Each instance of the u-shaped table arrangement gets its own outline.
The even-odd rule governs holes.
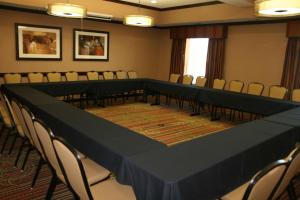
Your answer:
[[[131,185],[138,200],[197,200],[216,199],[249,180],[255,173],[273,161],[285,157],[300,139],[300,104],[288,101],[273,99],[266,97],[243,94],[205,88],[200,88],[150,79],[135,79],[133,80],[114,80],[24,84],[2,85],[1,90],[10,98],[14,98],[31,110],[35,116],[43,121],[53,130],[54,134],[62,137],[77,149],[96,162],[113,172],[120,183]],[[156,95],[158,104],[160,95],[167,95],[189,100],[261,115],[266,116],[261,119],[245,123],[226,130],[169,147],[161,143],[146,137],[133,131],[93,115],[62,101],[56,99],[55,96],[60,96],[85,93],[98,99],[111,95],[135,91],[144,90],[144,101],[148,95]]]

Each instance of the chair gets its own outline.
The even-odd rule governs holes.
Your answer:
[[[277,184],[279,183],[285,172],[289,163],[285,160],[278,160],[265,168],[261,171],[256,174],[250,181],[237,188],[229,193],[225,195],[220,199],[225,200],[269,200],[272,195],[272,194],[276,188]]]
[[[48,75],[47,76],[48,82],[61,82],[61,73],[59,72],[50,72],[46,74]]]
[[[15,142],[18,137],[23,138],[25,138],[25,134],[22,128],[18,119],[15,114],[13,109],[11,103],[5,94],[3,94],[3,97],[6,105],[6,109],[7,107],[12,120],[14,129],[17,130],[17,134],[14,134],[15,137],[14,138],[11,146],[8,153],[9,154],[11,153],[14,146]],[[7,134],[7,135],[4,141],[1,151],[2,154],[4,150],[8,139],[11,134]],[[23,146],[25,141],[23,140],[21,145],[20,148]],[[20,150],[17,156],[18,159],[19,153],[20,155],[21,150]],[[15,167],[17,164],[17,160],[15,162]]]
[[[279,99],[283,99],[285,98],[288,91],[285,87],[280,87],[282,86],[273,85],[275,86],[270,86],[269,91],[269,97]]]
[[[247,94],[255,95],[260,96],[262,95],[264,89],[264,85],[261,83],[253,82],[248,85]]]
[[[136,199],[133,191],[131,187],[129,186],[119,184],[116,180],[112,179],[106,180],[96,184],[92,185],[89,184],[87,178],[87,172],[82,161],[78,157],[77,152],[68,144],[64,140],[60,138],[53,138],[53,145],[58,157],[60,165],[67,180],[69,185],[78,196],[80,199],[91,200],[95,199],[124,200],[134,200]]]
[[[135,71],[128,71],[127,74],[128,74],[128,78],[131,79],[135,79],[139,76],[137,76],[137,72]]]
[[[89,71],[91,72],[87,72],[87,79],[90,81],[95,80],[99,80],[99,73],[94,71]]]
[[[226,82],[225,80],[221,79],[214,79],[213,85],[213,89],[217,89],[222,90],[225,88]]]
[[[15,165],[16,167],[19,159],[19,157],[25,145],[29,145],[29,147],[26,152],[22,167],[20,168],[23,170],[24,170],[26,162],[27,162],[29,154],[35,149],[33,147],[35,146],[30,132],[29,131],[24,119],[23,115],[21,111],[21,107],[23,107],[17,101],[13,99],[11,102],[11,105],[17,119],[20,124],[24,134],[22,135],[20,135],[22,139],[22,144],[19,150],[18,155],[15,162]]]
[[[299,102],[300,102],[300,89],[294,89],[292,93],[292,99],[291,97],[292,101]]]
[[[127,73],[123,71],[117,71],[116,74],[117,79],[127,79]]]
[[[0,94],[1,99],[0,100],[0,113],[3,123],[1,127],[0,132],[1,133],[0,137],[6,132],[6,137],[4,141],[3,145],[1,149],[6,145],[6,141],[8,140],[9,136],[14,136],[14,130],[15,126],[13,122],[7,107],[3,96],[4,95]],[[7,131],[5,131],[6,129]]]
[[[213,84],[213,89],[224,90],[226,83],[227,82],[223,79],[214,79]],[[210,120],[214,120],[218,118],[217,117],[218,107],[213,105],[211,107],[211,117],[212,119]],[[221,110],[222,112],[222,109]]]
[[[241,93],[243,89],[244,85],[244,82],[243,82],[239,80],[232,80],[231,82],[230,80],[229,87],[229,91]]]
[[[66,81],[70,82],[71,81],[78,81],[79,79],[78,73],[76,72],[66,72],[65,77],[66,77]]]
[[[47,164],[46,160],[46,156],[45,156],[41,145],[37,135],[33,124],[33,120],[35,120],[35,118],[31,111],[26,107],[24,105],[21,109],[25,122],[30,133],[32,137],[33,142],[36,149],[40,156],[40,159],[38,165],[34,174],[33,179],[31,184],[31,188],[33,188],[35,185],[38,175],[43,164]]]
[[[278,198],[288,187],[292,182],[291,182],[292,180],[300,170],[300,147],[298,146],[293,150],[285,160],[289,162],[291,162],[290,163],[280,183],[277,188],[277,189],[272,198],[274,200]]]
[[[29,73],[28,75],[28,79],[29,83],[41,83],[43,82],[43,78],[44,78],[42,73]]]
[[[65,177],[62,172],[62,170],[59,164],[53,145],[52,140],[54,137],[54,135],[50,128],[45,125],[40,119],[34,119],[33,124],[38,138],[45,156],[47,161],[50,165],[50,169],[53,175],[51,181],[47,194],[46,199],[50,199],[55,189],[56,185],[60,182],[64,183],[64,184],[68,185],[67,181]],[[110,173],[109,171],[93,162],[92,160],[86,158],[82,158],[80,154],[77,152],[78,158],[82,160],[83,166],[86,171],[87,181],[90,186],[109,177]]]
[[[198,76],[196,80],[196,84],[194,84],[198,87],[205,87],[207,80],[207,78],[200,76]]]
[[[178,82],[180,75],[181,74],[177,74],[171,73],[173,74],[170,74],[169,82],[174,83],[178,83]]]
[[[22,80],[21,74],[17,73],[8,73],[4,75],[4,80],[5,84],[14,84],[21,83],[21,78]]]
[[[193,76],[189,75],[184,75],[183,77],[182,84],[187,85],[191,85],[193,80]]]
[[[103,76],[104,80],[113,80],[114,78],[114,73],[112,72],[103,72]]]

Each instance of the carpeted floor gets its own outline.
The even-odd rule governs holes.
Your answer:
[[[6,146],[7,147],[2,155],[0,155],[0,200],[44,200],[47,192],[51,177],[51,173],[47,165],[43,165],[39,175],[38,179],[34,188],[32,189],[30,188],[33,175],[35,171],[38,164],[39,159],[39,155],[34,151],[29,155],[28,161],[24,171],[20,170],[25,154],[24,152],[20,158],[18,168],[14,167],[14,164],[17,152],[17,149],[20,145],[20,140],[16,142],[15,148],[13,152],[10,156],[7,155],[8,151],[8,147],[10,147],[12,137]],[[72,194],[67,187],[62,184],[57,186],[52,199],[57,200],[70,200],[73,198]],[[3,142],[5,134],[0,133],[0,147],[2,147]]]
[[[191,111],[187,110],[177,109],[172,107],[162,106],[151,106],[150,104],[140,103],[133,103],[129,104],[116,105],[103,108],[98,107],[85,109],[89,112],[103,118],[139,133],[170,146],[178,143],[187,141],[195,138],[200,137],[233,127],[235,123],[228,121],[210,121],[210,117],[207,115],[203,115],[191,117],[190,115]]]
[[[38,163],[39,157],[36,152],[31,153],[24,171],[19,170],[24,157],[24,152],[21,156],[18,167],[14,167],[14,163],[16,156],[17,150],[20,145],[20,139],[16,144],[12,154],[8,157],[7,153],[12,139],[11,137],[4,152],[0,157],[0,200],[40,200],[44,199],[50,182],[51,176],[49,168],[45,164],[42,168],[35,187],[31,189],[30,187],[32,179]],[[180,113],[176,111],[172,114],[164,116],[164,120],[160,119],[161,120],[155,120],[154,116],[161,117],[162,113],[167,112],[168,108],[160,108],[157,106],[153,107],[137,104],[129,105],[129,107],[135,106],[134,110],[130,109],[125,105],[121,105],[113,112],[109,111],[112,107],[108,107],[103,109],[88,109],[92,112],[101,111],[100,113],[104,115],[107,119],[111,118],[112,120],[117,119],[126,125],[135,128],[135,130],[142,130],[149,134],[154,134],[154,131],[159,131],[163,132],[164,128],[170,129],[170,127],[176,128],[181,123],[185,123],[178,119],[180,117],[184,118],[192,118],[187,114],[189,113]],[[68,188],[62,184],[61,184],[56,187],[52,200],[70,200],[74,198]],[[215,129],[208,129],[215,132],[219,129],[229,128],[234,125],[225,121],[222,125]],[[145,121],[140,121],[135,118],[129,122],[127,121],[128,116],[133,116],[137,117],[139,115],[145,119]],[[174,144],[176,140],[168,139],[168,135],[160,140],[170,144]],[[199,116],[190,119],[189,125],[185,124],[184,128],[190,126],[198,123],[195,121]],[[2,147],[3,139],[6,134],[2,132],[0,134],[0,147]],[[300,182],[296,182],[297,195],[300,196]],[[126,112],[127,117],[118,116],[118,111],[120,115],[120,111],[122,107],[122,112]],[[288,200],[287,194],[285,192],[279,200]],[[191,135],[195,136],[195,133],[191,128]],[[146,111],[144,114],[140,113],[142,110]],[[199,123],[203,123],[205,122],[200,120]],[[195,137],[197,137],[204,134],[200,134]],[[162,124],[167,124],[164,126],[160,125]],[[151,136],[155,138],[159,136]],[[191,137],[187,134],[189,139]]]

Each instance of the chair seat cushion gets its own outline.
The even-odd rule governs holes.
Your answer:
[[[98,182],[103,180],[109,176],[110,175],[110,171],[109,171],[100,165],[99,165],[93,161],[89,159],[83,159],[82,162],[87,178],[89,184],[92,185]]]
[[[244,184],[227,194],[220,199],[224,200],[242,200],[245,192],[249,184],[248,182]]]
[[[106,180],[108,181],[104,181],[91,187],[91,192],[94,199],[100,199],[119,200],[135,200],[136,198],[131,186],[123,185],[122,185],[115,181],[117,180]]]

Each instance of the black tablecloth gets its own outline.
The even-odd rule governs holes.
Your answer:
[[[299,138],[298,121],[300,114],[298,104],[266,98],[209,89],[202,89],[191,86],[185,86],[147,79],[137,79],[139,80],[101,81],[65,83],[16,85],[4,85],[0,88],[11,98],[15,98],[32,110],[36,116],[47,123],[55,134],[64,138],[76,148],[92,159],[115,173],[119,182],[132,185],[138,200],[175,200],[214,199],[219,197],[250,179],[256,172],[271,162],[287,155]],[[170,90],[172,95],[176,95],[195,100],[220,106],[240,109],[246,111],[268,115],[287,110],[265,119],[251,122],[220,132],[169,147],[122,127],[55,99],[48,95],[59,96],[84,92],[89,92],[99,97],[105,95],[128,91],[137,89],[143,89],[147,92],[166,94]]]
[[[215,134],[192,140],[192,141],[179,144],[167,149],[159,149],[130,157],[124,168],[129,172],[124,182],[129,183],[144,192],[137,192],[138,199],[149,200],[157,199],[172,200],[185,200],[214,199],[223,195],[247,181],[258,171],[271,162],[286,156],[298,139],[299,133],[289,126],[261,120],[244,124]]]

